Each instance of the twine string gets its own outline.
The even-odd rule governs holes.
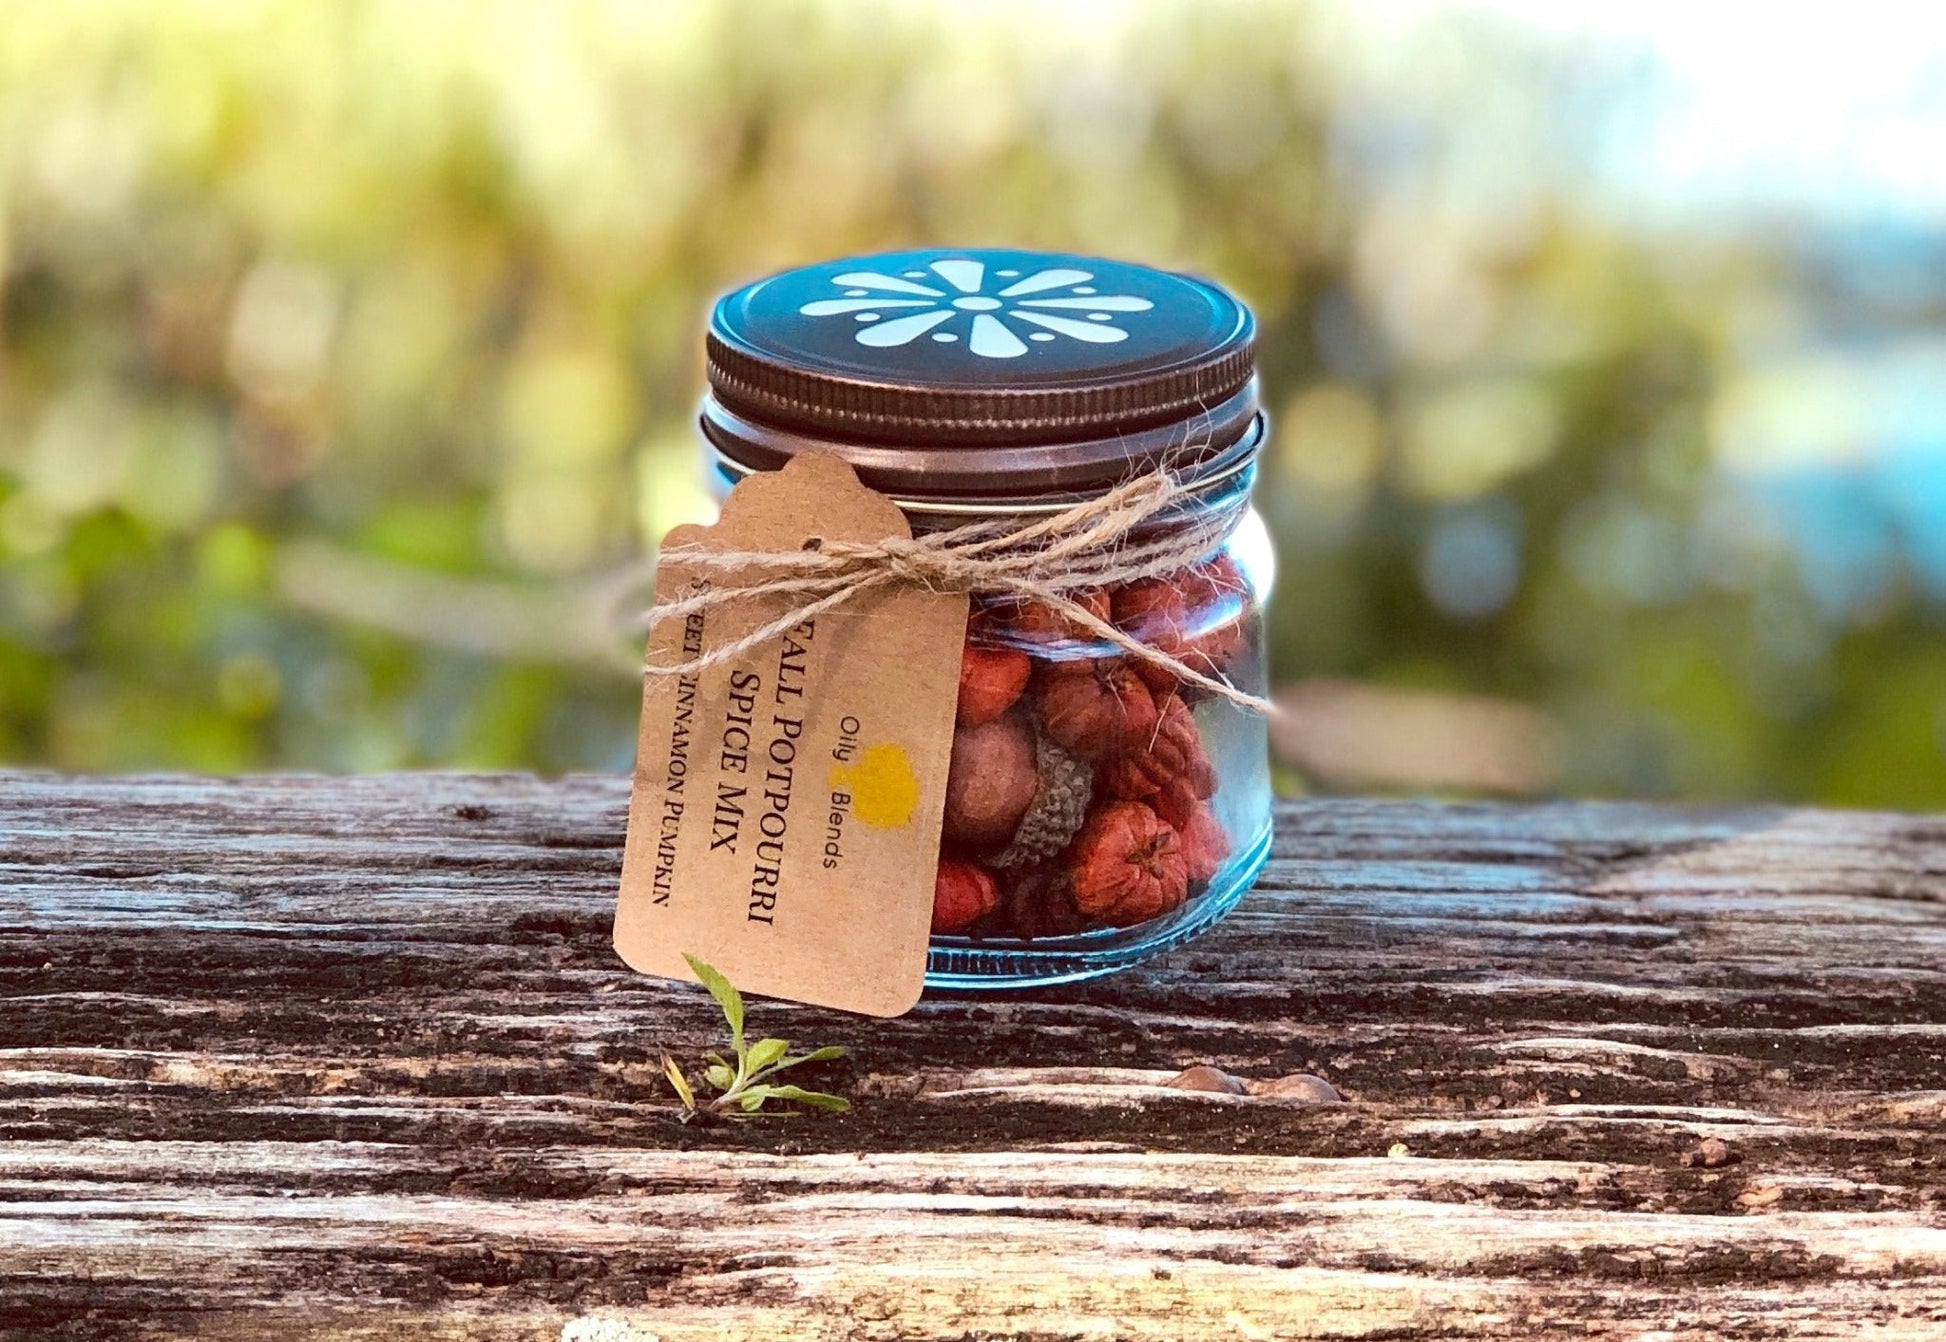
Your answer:
[[[1133,532],[1182,508],[1194,492],[1164,465],[1089,499],[1025,523],[996,517],[934,532],[869,542],[827,541],[815,549],[788,551],[711,551],[695,545],[667,548],[662,557],[703,574],[736,579],[701,583],[682,595],[656,601],[647,616],[650,629],[694,614],[752,600],[784,598],[785,611],[737,638],[684,660],[646,666],[647,677],[690,675],[742,656],[804,622],[873,592],[899,587],[1039,602],[1079,631],[1252,712],[1274,713],[1272,703],[1152,646],[1095,614],[1073,595],[1103,586],[1174,574],[1205,558],[1226,536],[1241,505],[1184,520],[1170,519],[1161,534],[1131,540]]]

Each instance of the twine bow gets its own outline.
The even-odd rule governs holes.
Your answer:
[[[1174,473],[1161,466],[1067,509],[1024,523],[1015,518],[994,518],[917,536],[868,542],[826,541],[819,548],[784,552],[712,551],[693,545],[665,549],[664,556],[687,565],[737,575],[744,580],[655,603],[648,615],[649,628],[740,601],[781,596],[791,598],[786,612],[728,643],[679,662],[646,667],[648,676],[689,675],[737,657],[794,627],[870,592],[896,585],[1040,602],[1084,632],[1250,711],[1270,714],[1274,704],[1194,668],[1100,618],[1069,594],[1112,584],[1176,574],[1218,547],[1234,522],[1234,509],[1205,514],[1196,511],[1153,537],[1133,538],[1135,530],[1185,504],[1195,492]]]

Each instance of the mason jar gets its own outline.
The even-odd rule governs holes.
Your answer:
[[[1198,278],[1097,258],[997,249],[907,251],[807,265],[734,290],[715,305],[707,337],[708,386],[699,416],[709,475],[719,497],[747,473],[776,469],[798,452],[833,452],[901,508],[916,534],[980,522],[1024,524],[1066,511],[1138,475],[1167,469],[1184,487],[1181,500],[1128,540],[1196,538],[1178,567],[1068,593],[1086,611],[1197,674],[1188,677],[1139,657],[1039,601],[974,595],[966,628],[926,983],[956,989],[1021,987],[1095,977],[1183,943],[1231,910],[1259,873],[1270,848],[1271,798],[1264,717],[1205,682],[1266,694],[1263,611],[1272,578],[1272,549],[1249,498],[1264,437],[1250,312],[1226,290]]]

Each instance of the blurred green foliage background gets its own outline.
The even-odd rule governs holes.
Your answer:
[[[1305,734],[1287,739],[1311,786],[1447,787],[1923,805],[1946,801],[1946,471],[1930,402],[1939,250],[1931,232],[1831,218],[1797,198],[1670,195],[1630,124],[1655,114],[1653,44],[1541,30],[1489,7],[1250,4],[964,6],[759,0],[642,4],[138,4],[0,6],[0,761],[83,769],[626,768],[633,748],[633,626],[644,540],[705,507],[692,428],[706,305],[734,282],[798,262],[913,243],[1003,243],[1105,253],[1213,274],[1254,303],[1276,439],[1259,498],[1281,550],[1274,667],[1312,713],[1384,716],[1391,695],[1467,723],[1453,750],[1508,748],[1542,762],[1507,779],[1437,759],[1361,770],[1358,736],[1308,760]]]

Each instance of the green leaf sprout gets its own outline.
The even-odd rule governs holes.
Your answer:
[[[719,1005],[729,1026],[734,1062],[720,1054],[706,1054],[705,1084],[717,1094],[703,1101],[673,1057],[663,1055],[663,1070],[682,1106],[685,1122],[706,1115],[755,1115],[769,1112],[763,1106],[772,1101],[793,1103],[833,1112],[846,1112],[851,1106],[846,1098],[789,1084],[772,1084],[772,1079],[785,1070],[805,1063],[829,1061],[843,1056],[843,1048],[828,1046],[792,1057],[787,1040],[767,1037],[747,1044],[744,1033],[745,1013],[741,995],[723,974],[693,955],[684,955],[689,966]]]

